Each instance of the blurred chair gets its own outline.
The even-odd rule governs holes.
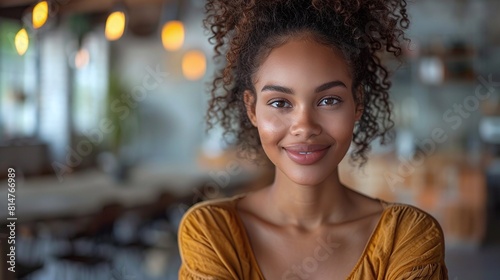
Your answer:
[[[30,223],[17,224],[16,245],[16,277],[19,279],[23,279],[30,276],[44,267],[44,260],[42,256],[40,243],[38,238],[38,234],[35,221]]]
[[[132,276],[140,270],[152,277],[161,276],[170,266],[170,255],[177,251],[177,246],[173,229],[172,223],[168,214],[168,210],[176,202],[176,197],[169,192],[165,191],[158,194],[157,199],[152,202],[128,208],[122,216],[116,221],[114,229],[115,243],[118,257],[115,260],[115,267],[111,273],[121,275],[128,272],[132,272]],[[153,257],[154,261],[150,262]],[[151,266],[153,262],[155,265]]]
[[[59,274],[63,274],[61,279],[73,279],[76,277],[86,279],[109,279],[110,265],[112,261],[112,249],[114,237],[113,232],[114,224],[124,211],[123,205],[116,203],[108,203],[102,207],[101,211],[95,215],[93,219],[70,238],[71,248],[67,253],[56,256],[60,269]],[[104,252],[99,249],[101,245],[105,245],[110,249]]]
[[[16,272],[15,274],[17,278],[15,279],[24,279],[43,269],[44,265],[43,263],[33,264],[25,264],[21,262],[16,262]]]

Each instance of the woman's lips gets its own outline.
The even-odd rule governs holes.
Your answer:
[[[316,163],[324,157],[328,151],[331,145],[319,145],[321,144],[311,145],[299,144],[297,145],[291,145],[284,147],[284,149],[291,160],[299,164],[304,165],[310,165]]]

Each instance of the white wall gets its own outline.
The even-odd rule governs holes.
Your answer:
[[[169,75],[160,86],[149,91],[146,99],[140,102],[138,107],[141,119],[141,123],[135,144],[138,150],[139,157],[143,160],[163,163],[194,164],[200,148],[206,138],[204,131],[204,120],[207,98],[207,84],[212,76],[213,69],[211,45],[209,45],[201,25],[202,9],[199,7],[183,17],[186,30],[186,37],[182,49],[174,52],[167,52],[163,47],[160,39],[159,32],[149,38],[136,38],[129,33],[117,43],[111,46],[116,58],[113,67],[118,70],[124,82],[129,89],[141,84],[143,79],[148,73],[148,67],[154,69],[158,68]],[[204,78],[198,81],[188,81],[182,76],[181,63],[182,56],[187,50],[197,49],[205,52],[207,59],[207,71]]]

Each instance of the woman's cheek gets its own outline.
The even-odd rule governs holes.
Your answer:
[[[337,128],[337,132],[339,136],[340,137],[345,140],[350,140],[351,136],[352,138],[353,128],[354,130],[353,122],[354,121],[349,118],[345,118],[341,123],[342,124],[338,127]]]
[[[260,110],[262,111],[256,110],[257,118],[257,126],[262,143],[277,142],[286,134],[287,126],[287,121],[286,117],[267,110]]]
[[[347,139],[351,137],[353,132],[354,126],[354,116],[343,111],[342,111],[337,114],[326,116],[321,122],[327,125],[326,126],[325,129],[329,130],[332,135],[337,136],[334,138],[343,139]]]

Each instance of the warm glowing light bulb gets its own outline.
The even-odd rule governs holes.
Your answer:
[[[182,22],[173,20],[175,21],[170,21],[165,24],[162,29],[162,42],[165,49],[172,51],[178,50],[182,47],[184,40],[184,26]]]
[[[106,20],[105,33],[106,38],[111,41],[117,40],[121,38],[124,32],[125,26],[125,13],[123,12],[118,11],[110,14]]]
[[[25,28],[23,28],[16,34],[15,38],[14,43],[15,41],[15,47],[18,54],[22,56],[23,55],[25,54],[29,46],[29,39],[28,34]]]
[[[197,80],[203,77],[205,73],[206,69],[206,58],[204,53],[200,51],[190,51],[185,54],[182,60],[182,70],[185,77],[189,80]]]
[[[33,26],[36,30],[37,29],[41,27],[46,23],[48,16],[48,2],[46,1],[42,1],[35,5],[33,9],[32,16],[32,20]]]

